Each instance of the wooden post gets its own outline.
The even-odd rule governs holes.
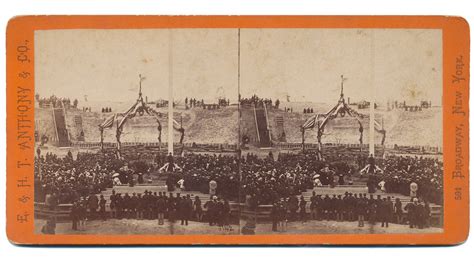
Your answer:
[[[302,150],[304,154],[305,151],[305,130],[302,126],[301,130],[302,134]]]
[[[370,95],[370,108],[369,137],[369,156],[372,155],[375,157],[375,102],[375,95],[374,68],[375,60],[374,56],[375,52],[374,40],[375,36],[375,32],[373,29],[371,36],[371,47],[370,45],[371,51],[371,72],[370,76],[371,80]]]
[[[174,150],[174,143],[173,139],[174,135],[173,128],[173,101],[174,103],[173,94],[173,77],[172,72],[173,74],[172,45],[173,45],[172,38],[172,29],[169,29],[169,52],[168,56],[169,62],[168,61],[169,67],[169,77],[168,84],[169,82],[168,93],[168,154],[173,154]]]

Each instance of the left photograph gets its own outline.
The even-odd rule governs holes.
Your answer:
[[[243,196],[239,194],[240,183],[239,128],[239,29],[142,29],[138,30],[45,30],[35,31],[35,212],[35,234],[148,235],[185,235],[189,234],[224,235],[240,234],[240,208]]]

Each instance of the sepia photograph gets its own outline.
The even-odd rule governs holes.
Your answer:
[[[257,235],[280,234],[423,234],[443,233],[443,66],[442,30],[437,29],[275,28],[185,28],[179,29],[113,29],[37,30],[34,35],[35,67],[35,121],[34,234],[82,235]]]
[[[242,232],[261,234],[347,234],[438,233],[443,231],[442,67],[442,33],[438,30],[370,29],[241,29],[241,91],[242,189],[250,208],[242,213]]]

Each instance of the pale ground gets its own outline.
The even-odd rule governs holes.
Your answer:
[[[358,227],[358,222],[315,221],[303,222],[292,222],[288,223],[286,232],[271,232],[272,223],[258,224],[256,230],[256,234],[335,234],[399,234],[414,233],[418,234],[435,233],[442,233],[444,229],[435,227],[422,229],[415,229],[411,228],[407,225],[394,224],[390,224],[388,228],[384,227],[381,227],[381,222],[371,226],[366,222],[364,227]]]
[[[379,223],[373,226],[366,223],[364,227],[358,227],[356,222],[316,221],[303,222],[289,222],[286,232],[271,232],[272,223],[268,222],[257,224],[256,229],[256,234],[359,234],[387,234],[414,233],[418,234],[437,233],[443,233],[443,228],[410,229],[408,225],[390,224],[389,228],[382,228]],[[71,223],[58,223],[56,229],[56,234],[73,234],[82,235],[86,234],[95,235],[131,235],[135,234],[140,235],[155,235],[170,234],[171,230],[170,224],[166,220],[164,225],[158,225],[157,220],[130,220],[124,219],[120,220],[112,219],[105,221],[88,221],[85,230],[77,231],[71,230]],[[201,223],[190,221],[188,226],[182,226],[178,220],[173,227],[173,234],[182,235],[196,235],[200,234],[207,235],[232,235],[239,234],[240,229],[238,225],[232,225],[232,231],[222,231],[216,226],[210,226],[206,223]],[[40,234],[40,230],[45,221],[36,219],[35,222],[35,233]]]
[[[199,234],[210,235],[227,235],[238,234],[239,230],[238,225],[232,225],[232,231],[227,231],[219,230],[219,226],[210,226],[206,223],[201,223],[190,221],[188,226],[181,225],[179,220],[176,221],[172,227],[166,219],[164,225],[159,225],[157,220],[114,219],[110,219],[106,221],[99,220],[86,222],[85,230],[80,230],[76,231],[72,230],[72,222],[57,223],[56,228],[56,234],[96,235],[169,235],[173,230],[172,234],[181,235],[195,235]],[[35,233],[40,234],[42,225],[45,224],[45,220],[35,219]]]

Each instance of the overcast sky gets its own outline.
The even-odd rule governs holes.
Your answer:
[[[385,101],[389,99],[417,102],[423,99],[431,100],[435,104],[440,104],[442,96],[442,30],[400,30],[318,29],[241,29],[241,95],[245,97],[255,93],[261,96],[284,99],[289,94],[291,101],[331,102],[338,99],[341,73],[345,75],[345,94],[355,101],[369,98],[371,88],[375,88],[377,101]],[[43,96],[54,94],[61,97],[84,99],[85,94],[90,101],[134,101],[137,94],[139,73],[146,77],[143,83],[143,92],[150,99],[167,98],[170,64],[170,42],[171,48],[173,85],[175,98],[194,97],[212,100],[222,96],[237,100],[238,76],[238,29],[179,29],[173,30],[161,29],[141,30],[58,30],[36,31],[35,36],[35,79],[37,92]]]

